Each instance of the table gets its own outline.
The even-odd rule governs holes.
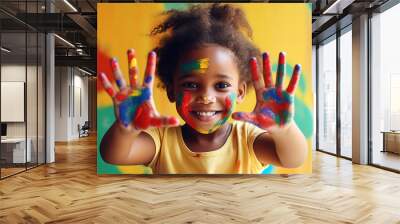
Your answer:
[[[380,132],[383,134],[383,151],[381,152],[391,152],[395,153],[400,154],[400,131],[384,131]]]
[[[22,163],[31,162],[31,145],[32,143],[30,138],[27,138],[25,143],[25,138],[4,138],[6,139],[1,139],[1,154],[2,158],[6,160],[6,162],[13,163]],[[25,145],[26,141],[28,143],[25,152]]]

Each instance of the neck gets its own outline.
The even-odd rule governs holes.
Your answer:
[[[197,131],[188,125],[186,124],[182,126],[182,134],[184,139],[190,139],[190,141],[199,143],[204,142],[213,142],[223,140],[225,140],[228,135],[229,135],[230,129],[231,124],[227,123],[226,123],[220,127],[215,131],[211,133],[207,134],[203,134]]]

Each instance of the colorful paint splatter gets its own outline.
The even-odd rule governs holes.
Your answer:
[[[207,58],[203,58],[205,59],[192,60],[182,64],[181,67],[181,74],[184,75],[189,74],[195,72],[202,74],[204,74],[207,70],[209,66],[209,59]]]

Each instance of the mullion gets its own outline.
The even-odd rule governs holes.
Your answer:
[[[336,153],[338,157],[341,157],[341,104],[340,106],[341,100],[341,90],[340,86],[341,82],[341,76],[340,51],[340,30],[337,30],[336,35]]]

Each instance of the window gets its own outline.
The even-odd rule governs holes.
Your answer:
[[[319,46],[318,51],[318,95],[318,146],[320,150],[336,154],[336,75],[336,41],[335,36],[329,41]]]
[[[340,36],[340,123],[340,154],[345,157],[352,158],[352,36],[351,25],[348,31],[344,33]]]
[[[400,19],[400,6],[399,4],[381,13],[373,15],[371,22],[372,36],[371,73],[371,122],[372,152],[371,157],[373,164],[397,170],[400,170],[400,105],[399,101],[400,91],[400,70],[398,58],[398,52],[400,52],[400,46],[398,42],[400,38],[400,32],[396,28]]]

